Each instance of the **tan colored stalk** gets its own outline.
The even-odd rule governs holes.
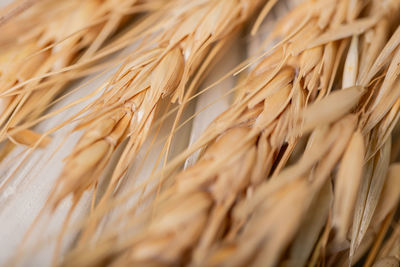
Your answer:
[[[84,109],[87,112],[76,130],[85,130],[82,137],[67,161],[59,180],[50,195],[47,205],[52,211],[69,195],[74,194],[72,211],[82,195],[87,189],[97,185],[100,176],[118,145],[129,136],[129,141],[105,195],[104,199],[108,199],[118,185],[121,175],[125,172],[149,134],[151,125],[160,105],[164,98],[174,102],[181,101],[184,96],[186,83],[193,77],[192,87],[195,88],[206,68],[231,37],[250,16],[255,9],[262,1],[241,2],[225,1],[199,1],[177,1],[172,3],[170,7],[166,9],[161,22],[151,27],[142,35],[143,39],[115,75],[104,85],[105,91],[100,97]],[[85,234],[81,239],[85,241]],[[69,224],[66,220],[65,227]]]
[[[398,107],[392,102],[381,99],[380,97],[386,89],[391,83],[386,81],[393,79],[390,73],[391,69],[388,67],[386,77],[383,82],[371,87],[377,89],[377,93],[375,93],[371,101],[368,99],[372,104],[366,108],[365,115],[361,115],[361,122],[365,121],[367,117],[369,119],[363,129],[365,134],[369,133],[366,158],[367,160],[374,156],[367,165],[366,172],[362,181],[357,203],[355,207],[350,253],[350,261],[356,250],[361,243],[370,226],[372,218],[376,210],[383,185],[385,182],[386,174],[390,159],[390,134],[394,126],[389,125],[394,121],[397,122],[397,113]],[[368,83],[378,71],[378,67],[374,68],[374,66],[378,66],[383,67],[382,61],[385,57],[387,48],[383,48],[382,52],[377,58],[374,64],[370,70],[369,79]],[[369,116],[371,114],[377,114],[382,111],[376,109],[375,106],[382,106],[389,107],[393,112],[387,114],[382,122],[378,123],[382,117],[378,118]],[[386,63],[393,66],[393,62],[397,62],[395,57],[392,59],[386,58]],[[391,47],[392,38],[385,47]],[[371,124],[372,122],[376,127],[372,129]],[[387,215],[389,211],[386,211],[383,216]],[[396,32],[392,37],[395,38]]]
[[[77,129],[85,131],[68,159],[63,172],[49,199],[51,208],[55,208],[72,193],[76,204],[84,192],[98,183],[100,175],[119,144],[128,138],[126,146],[104,195],[83,224],[77,244],[63,262],[64,266],[89,266],[106,264],[112,266],[142,265],[147,266],[287,266],[351,266],[367,255],[366,266],[398,266],[400,256],[400,226],[389,232],[392,221],[398,223],[395,213],[399,206],[399,186],[398,163],[393,163],[398,153],[397,144],[392,145],[392,137],[397,137],[400,104],[399,67],[400,58],[399,1],[327,0],[307,0],[282,19],[263,43],[267,51],[254,62],[235,88],[237,98],[230,108],[214,120],[194,144],[138,186],[133,180],[123,194],[115,194],[123,184],[126,171],[151,132],[156,117],[166,118],[158,114],[161,104],[175,102],[181,103],[172,131],[177,130],[181,113],[211,64],[243,23],[249,19],[261,1],[186,1],[177,0],[162,15],[159,23],[143,34],[144,38],[132,55],[104,87],[104,93],[82,111],[87,111]],[[128,213],[100,228],[111,209],[118,205],[127,206]],[[22,136],[11,135],[10,140],[20,143],[37,142],[38,136],[30,131]],[[200,149],[198,160],[185,170],[177,170],[189,156]],[[254,25],[254,33],[263,18],[277,1],[268,1]],[[165,144],[166,156],[173,136],[173,131]],[[148,201],[144,209],[137,208],[141,201]],[[12,101],[20,101],[18,94]]]
[[[149,30],[143,44],[140,44],[140,48],[133,52],[127,61],[107,84],[107,88],[102,96],[89,106],[89,113],[77,129],[85,129],[85,133],[69,159],[53,196],[55,205],[67,195],[72,193],[78,198],[83,191],[94,184],[98,177],[97,173],[102,169],[108,158],[123,139],[130,138],[122,155],[104,198],[108,198],[116,187],[148,135],[160,102],[164,99],[174,102],[181,102],[185,94],[185,87],[193,76],[195,82],[190,86],[196,86],[201,75],[232,34],[238,31],[240,27],[250,16],[255,9],[263,1],[241,2],[221,0],[223,1],[177,1],[172,9],[166,12],[161,23]],[[118,137],[114,138],[109,134],[120,125]],[[118,124],[122,117],[128,123]],[[88,156],[98,153],[96,158],[89,159]],[[76,166],[73,172],[68,166]],[[150,48],[141,49],[145,46]],[[119,114],[117,119],[115,114]]]
[[[342,35],[328,38],[322,46],[306,49],[308,45],[322,39],[330,27],[319,28],[314,26],[319,19],[320,13],[316,12],[309,17],[310,23],[297,30],[295,26],[288,30],[290,38],[286,40],[254,68],[240,87],[241,97],[207,129],[200,140],[194,144],[193,150],[207,143],[205,151],[196,164],[177,175],[175,186],[166,191],[149,227],[143,227],[137,236],[113,247],[111,252],[93,251],[87,254],[79,249],[67,259],[68,264],[86,264],[111,254],[116,265],[133,264],[181,264],[190,263],[194,265],[217,264],[224,262],[228,267],[247,263],[260,245],[266,250],[253,260],[258,264],[274,265],[292,238],[311,202],[325,183],[344,151],[351,138],[357,122],[356,116],[346,116],[357,105],[365,91],[357,87],[337,91],[310,105],[318,97],[318,91],[325,80],[335,80],[334,73],[321,73],[325,64],[332,64],[323,53],[332,53],[331,49],[323,49],[332,41],[341,42]],[[296,165],[281,171],[296,143],[298,137],[316,129],[309,148]],[[239,201],[245,203],[257,196],[271,197],[271,204],[267,201],[264,208],[257,200],[252,208],[243,203],[239,216],[235,213],[228,229],[227,220],[235,203]],[[270,182],[263,182],[277,162],[279,166]],[[361,33],[358,27],[351,27],[356,21],[348,25],[345,32]],[[201,197],[198,208],[189,204],[197,196]],[[246,222],[252,213],[259,214],[251,224]],[[308,179],[316,179],[312,187],[308,189]],[[285,143],[289,144],[281,157],[277,154],[285,148]],[[97,241],[106,244],[104,248],[109,246],[108,241]],[[343,58],[344,54],[340,53],[335,55]],[[280,225],[286,229],[277,231]],[[255,189],[260,192],[252,196]],[[321,92],[329,92],[328,87]],[[316,173],[311,171],[316,165]],[[269,235],[274,235],[269,239],[264,239]],[[214,252],[215,246],[221,250]],[[260,204],[260,211],[255,211]],[[290,205],[297,205],[291,210]],[[261,184],[266,184],[258,189]],[[262,227],[267,222],[271,223]]]
[[[32,7],[15,19],[8,22],[7,28],[16,29],[20,34],[19,38],[14,40],[14,44],[7,44],[1,54],[2,62],[0,73],[0,92],[4,93],[9,89],[51,72],[57,71],[80,62],[83,58],[78,59],[82,50],[89,47],[91,56],[104,41],[108,37],[116,30],[124,14],[119,13],[111,19],[106,17],[115,9],[114,1],[110,0],[101,2],[94,0],[88,0],[81,3],[77,1],[70,1],[64,2],[60,5],[45,1]],[[24,122],[35,120],[48,106],[54,98],[58,96],[66,83],[74,77],[58,78],[56,74],[49,78],[54,81],[52,86],[39,89],[34,88],[45,82],[50,82],[41,78],[20,87],[21,93],[17,93],[10,96],[3,96],[0,100],[2,104],[0,120],[1,126],[1,140],[13,128]],[[46,13],[46,15],[25,32],[20,32],[29,19],[35,18],[38,13]],[[137,0],[128,0],[118,4],[122,6],[129,7],[137,3]],[[103,19],[105,21],[95,24],[92,23]],[[33,147],[34,143],[25,143]],[[24,133],[15,133],[20,136]]]

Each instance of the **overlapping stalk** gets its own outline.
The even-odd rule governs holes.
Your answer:
[[[149,30],[137,49],[133,51],[121,68],[107,84],[104,94],[90,106],[89,113],[83,120],[78,128],[84,130],[84,134],[66,163],[66,167],[54,192],[52,205],[56,205],[68,195],[73,193],[77,198],[88,188],[94,185],[98,180],[98,174],[104,167],[117,146],[128,137],[128,141],[104,198],[108,197],[113,191],[149,134],[149,132],[161,101],[165,98],[173,102],[187,101],[186,87],[190,81],[189,95],[193,92],[208,66],[222,49],[231,36],[237,33],[263,1],[222,1],[176,1],[173,7],[167,11],[159,24]]]
[[[115,10],[117,2],[121,9],[129,9],[142,2],[134,0],[121,1],[107,0],[86,0],[84,1],[65,1],[58,3],[51,1],[38,1],[24,12],[1,27],[5,31],[0,40],[1,49],[0,58],[0,104],[0,123],[1,127],[0,140],[3,141],[8,138],[18,144],[33,146],[41,136],[25,130],[19,131],[12,130],[24,123],[28,124],[38,118],[60,94],[68,81],[80,76],[77,63],[89,62],[91,58],[104,42],[111,35],[121,26],[126,14]],[[7,153],[7,145],[2,154]],[[77,71],[73,72],[75,64]]]
[[[400,53],[399,0],[309,0],[300,5],[281,20],[263,43],[264,56],[251,66],[235,88],[236,98],[228,110],[214,120],[197,141],[141,184],[132,183],[119,194],[115,194],[123,177],[152,130],[159,112],[162,104],[179,101],[180,107],[173,131],[185,106],[211,63],[233,36],[252,15],[262,1],[178,1],[167,8],[158,25],[150,28],[126,62],[105,86],[104,94],[86,108],[87,112],[77,129],[85,132],[67,161],[59,182],[49,199],[53,209],[72,193],[75,204],[85,191],[97,184],[102,173],[119,144],[128,139],[123,152],[104,195],[82,226],[76,245],[62,263],[66,266],[128,266],[350,266],[356,263],[378,266],[399,265],[400,231],[397,212],[400,198],[399,141],[400,94],[399,79]],[[104,224],[110,211],[122,204],[128,212]],[[183,170],[177,170],[195,152],[199,159]],[[261,14],[265,15],[276,1],[268,1]],[[148,202],[140,209],[136,208],[143,202]],[[164,149],[169,150],[170,138]]]
[[[85,255],[78,249],[68,263],[87,263],[104,256],[117,265],[131,264],[168,265],[176,264],[240,266],[251,263],[258,266],[275,266],[282,256],[284,251],[294,238],[303,221],[316,199],[321,198],[320,191],[332,194],[329,179],[343,155],[356,152],[359,156],[355,158],[357,165],[364,164],[362,148],[364,140],[359,129],[359,121],[364,121],[361,111],[352,113],[358,106],[369,105],[365,97],[378,86],[369,84],[388,63],[378,57],[379,48],[363,39],[370,35],[385,39],[380,31],[381,23],[393,23],[393,11],[398,9],[396,1],[381,3],[377,1],[365,5],[360,1],[352,1],[353,8],[349,8],[346,1],[307,1],[292,12],[279,23],[271,38],[279,37],[283,41],[249,73],[243,84],[238,87],[239,93],[238,98],[231,108],[215,120],[190,150],[206,147],[198,162],[175,177],[175,185],[163,194],[149,225],[128,224],[137,234],[117,242],[110,229],[100,241],[103,248]],[[357,83],[359,60],[357,38],[361,39],[369,58],[365,63],[373,67],[366,70],[366,78]],[[325,221],[319,227],[311,231],[313,237],[304,250],[300,251],[302,262],[309,257]],[[299,158],[294,152],[303,142],[307,144],[303,154]],[[338,183],[352,172],[341,170],[338,175]],[[329,198],[319,210],[326,215],[329,210]],[[386,143],[379,153],[383,153],[383,163],[388,154]],[[360,174],[359,166],[354,166],[356,176]],[[289,159],[296,163],[285,168]],[[346,88],[336,85],[340,79]],[[358,186],[356,181],[352,189],[357,191]],[[293,246],[293,254],[299,253]]]

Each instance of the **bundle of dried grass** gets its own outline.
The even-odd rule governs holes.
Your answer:
[[[104,202],[116,189],[127,169],[146,140],[161,102],[165,97],[173,103],[179,102],[180,106],[176,120],[176,124],[189,98],[197,87],[208,67],[236,33],[241,29],[241,25],[249,18],[262,1],[241,2],[229,1],[196,1],[184,4],[180,1],[176,1],[163,15],[162,22],[146,31],[142,36],[143,40],[110,80],[104,85],[105,89],[102,95],[86,108],[89,112],[83,118],[76,130],[86,130],[71,155],[67,160],[65,169],[61,175],[60,180],[50,198],[51,205],[55,207],[66,197],[72,193],[77,201],[87,189],[96,185],[99,181],[99,174],[105,168],[117,146],[128,137],[128,141],[114,172],[109,185],[100,202]]]
[[[297,5],[297,1],[173,1],[122,37],[121,42],[139,40],[130,56],[104,86],[100,96],[80,112],[66,121],[63,125],[79,118],[78,130],[83,132],[50,196],[46,207],[54,210],[73,193],[73,208],[86,190],[94,187],[97,195],[91,211],[80,224],[71,226],[80,231],[75,244],[62,262],[66,266],[128,265],[151,266],[315,266],[319,265],[340,266],[359,264],[379,266],[399,266],[399,188],[398,143],[399,96],[398,75],[400,46],[399,1],[359,0],[309,0]],[[234,101],[225,112],[218,116],[188,148],[176,156],[169,154],[176,132],[193,118],[203,119],[196,113],[186,121],[181,120],[188,104],[205,91],[219,89],[213,85],[193,96],[212,65],[248,21],[253,18],[254,22],[249,34],[261,33],[248,54],[256,54],[222,78],[241,73],[237,85],[224,93],[235,92]],[[139,161],[137,156],[152,133],[172,115],[170,134],[159,140],[163,145],[154,161],[154,169],[164,159],[163,167],[140,179],[127,170]],[[96,189],[118,146],[126,142],[103,192]],[[257,18],[257,7],[264,5]],[[271,14],[277,18],[276,24],[271,21]],[[198,136],[195,123],[193,136]],[[170,107],[170,102],[177,103],[175,108]],[[43,139],[35,140],[37,147]]]
[[[0,140],[8,140],[12,142],[3,147],[1,154],[4,158],[12,147],[12,143],[33,146],[42,136],[27,130],[40,115],[54,103],[55,98],[59,97],[66,84],[70,81],[84,75],[80,66],[90,64],[94,59],[95,53],[103,44],[122,24],[134,10],[125,13],[115,10],[116,1],[106,1],[88,0],[83,2],[77,1],[65,1],[61,3],[50,1],[23,1],[6,13],[12,16],[14,9],[23,13],[18,16],[4,21],[2,27],[3,34],[0,40],[1,50],[0,90],[1,94]],[[131,9],[143,3],[135,0],[117,1],[121,9]],[[49,143],[49,137],[45,137],[37,146],[42,147]],[[22,123],[27,126],[20,127]]]

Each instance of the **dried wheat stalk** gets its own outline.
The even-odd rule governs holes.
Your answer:
[[[56,206],[59,202],[71,193],[78,199],[83,192],[97,182],[99,172],[103,169],[116,147],[129,136],[128,142],[114,173],[112,180],[104,198],[108,197],[112,193],[148,135],[159,104],[162,99],[168,97],[173,102],[181,102],[186,99],[197,85],[199,79],[216,54],[230,38],[251,15],[254,10],[262,1],[243,2],[227,1],[200,1],[188,2],[183,5],[181,1],[177,1],[172,9],[165,13],[162,23],[149,30],[145,39],[107,84],[105,92],[90,107],[89,114],[84,117],[78,129],[85,129],[84,134],[66,163],[65,169],[53,196],[52,206]],[[186,96],[185,88],[190,79],[194,79]]]
[[[398,81],[400,53],[399,0],[307,0],[283,17],[282,6],[296,2],[267,1],[254,23],[253,34],[258,30],[270,32],[257,47],[264,54],[240,66],[241,76],[238,85],[233,88],[235,99],[227,111],[216,118],[196,141],[184,152],[168,161],[168,153],[185,107],[217,55],[221,53],[244,22],[249,20],[262,1],[204,1],[175,1],[163,11],[159,23],[140,35],[143,39],[132,55],[105,86],[104,93],[88,107],[77,130],[84,130],[84,134],[68,159],[64,171],[49,200],[53,210],[68,196],[73,194],[75,204],[87,189],[95,186],[119,144],[128,139],[105,194],[80,226],[81,234],[62,264],[66,266],[112,265],[171,266],[181,265],[202,266],[347,266],[362,262],[367,266],[399,266],[400,228],[391,224],[398,223],[399,187],[398,151],[400,91]],[[177,115],[161,152],[166,166],[140,183],[132,182],[120,192],[126,172],[154,128],[157,113],[165,102],[179,102]],[[270,12],[281,18],[271,32],[269,24],[260,26],[261,20]],[[193,155],[199,159],[181,171],[180,166]],[[106,217],[121,205],[126,206],[127,212]],[[17,142],[33,133],[11,136]],[[168,114],[159,116],[163,123]]]
[[[13,35],[18,35],[12,40],[8,40],[10,34],[3,35],[0,41],[3,47],[0,57],[1,61],[0,73],[1,111],[0,121],[1,129],[0,140],[7,138],[19,144],[33,146],[41,136],[27,131],[27,130],[9,132],[23,123],[27,123],[38,118],[43,112],[60,93],[68,81],[73,80],[76,74],[62,75],[58,73],[69,67],[73,70],[73,66],[91,57],[102,44],[120,25],[125,14],[114,10],[116,1],[105,1],[89,0],[87,1],[65,1],[60,4],[48,1],[41,1],[16,18],[10,21],[3,27]],[[129,8],[140,2],[133,0],[127,1],[118,1],[120,8]],[[82,56],[81,54],[84,48],[88,48]],[[38,15],[45,12],[46,16]]]
[[[107,199],[118,184],[121,174],[125,172],[149,134],[152,123],[162,99],[168,95],[173,103],[178,100],[183,102],[193,92],[203,75],[206,69],[230,39],[232,35],[239,31],[243,24],[262,1],[236,4],[231,1],[212,2],[214,1],[195,2],[182,5],[181,0],[171,3],[172,8],[168,9],[163,16],[163,22],[152,27],[141,36],[143,40],[133,52],[114,76],[105,85],[105,91],[100,97],[84,109],[88,112],[81,121],[76,130],[86,130],[72,153],[67,159],[66,165],[54,190],[50,195],[48,204],[52,211],[70,194],[74,194],[74,203],[71,208],[71,212],[85,191],[89,188],[97,185],[101,173],[105,168],[118,145],[129,136],[129,142],[122,155],[110,184],[103,199]],[[186,83],[193,78],[186,97],[184,93]],[[203,21],[205,17],[213,20],[216,24]],[[231,9],[224,9],[228,2]],[[69,225],[67,219],[64,225]],[[222,10],[224,15],[220,17]]]
[[[347,8],[347,1],[331,1],[325,9],[326,1],[309,1],[297,8],[283,20],[272,34],[273,39],[280,35],[283,41],[253,69],[239,89],[237,100],[230,109],[214,121],[197,143],[193,145],[192,151],[208,145],[198,162],[175,177],[175,185],[166,191],[150,225],[127,225],[138,231],[137,235],[120,242],[113,242],[114,236],[110,232],[110,239],[99,239],[103,249],[89,252],[77,250],[67,262],[84,264],[110,256],[116,265],[133,264],[179,264],[241,266],[251,261],[253,265],[274,266],[300,227],[305,215],[331,176],[333,169],[344,156],[356,149],[361,156],[357,163],[363,165],[363,152],[357,149],[363,146],[363,138],[357,128],[360,113],[347,115],[359,105],[368,89],[357,86],[358,67],[358,52],[357,37],[366,35],[368,30],[375,27],[391,13],[377,2],[364,6],[359,2],[353,1],[358,8]],[[305,152],[292,167],[283,168],[300,138],[311,132]],[[344,89],[332,91],[334,82],[338,78],[342,78]],[[363,8],[372,10],[370,16],[358,18]],[[338,222],[345,232],[349,219],[345,217]],[[339,66],[345,61],[343,76],[339,75]],[[338,173],[340,181],[349,172],[345,170]],[[368,72],[371,78],[362,84],[368,84],[377,73]],[[267,183],[262,181],[268,174],[273,176]],[[380,63],[376,56],[369,59],[376,64]],[[329,210],[330,201],[325,201],[325,211]],[[306,253],[312,253],[313,242]],[[349,151],[345,153],[346,146],[350,143]],[[383,148],[384,155],[388,155],[387,149]],[[341,226],[341,220],[347,221],[345,225]],[[357,183],[351,187],[357,191]]]

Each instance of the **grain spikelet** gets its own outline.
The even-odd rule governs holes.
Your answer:
[[[250,6],[244,3],[235,5],[230,1],[213,2],[213,1],[194,2],[179,6],[180,0],[176,4],[179,12],[173,9],[166,13],[162,27],[162,31],[160,35],[146,44],[150,47],[157,46],[143,51],[139,49],[133,52],[126,64],[114,76],[110,81],[112,82],[101,97],[94,102],[94,108],[81,124],[80,129],[93,127],[95,129],[102,120],[107,120],[110,115],[106,112],[105,117],[100,116],[95,113],[106,103],[117,110],[124,106],[130,106],[132,111],[127,114],[129,122],[124,130],[125,136],[121,136],[122,140],[129,136],[129,141],[117,166],[106,195],[107,198],[116,187],[148,135],[158,107],[162,98],[169,97],[171,102],[182,101],[185,92],[185,88],[190,78],[196,74],[196,70],[207,68],[210,59],[205,60],[205,66],[201,67],[201,60],[207,58],[206,52],[210,51],[212,44],[218,49],[217,43],[223,44],[233,32],[237,31],[242,23],[248,18],[261,1],[252,2]],[[217,17],[215,12],[220,11],[223,5],[229,3],[231,14],[224,9],[224,13],[218,14],[223,17]],[[88,186],[96,181],[96,175],[92,175],[92,179],[87,176]],[[81,181],[76,177],[83,177],[84,173],[74,173],[74,181]],[[103,157],[107,157],[108,153],[112,153],[115,149],[115,145],[111,150],[103,151]],[[90,173],[94,174],[99,171],[97,165],[93,165]],[[217,19],[216,24],[210,24],[208,19],[202,19],[205,15],[211,20]],[[244,11],[243,16],[239,16],[241,10],[245,5],[248,9]],[[72,193],[79,184],[66,190]],[[99,137],[101,139],[107,139],[107,134]],[[135,55],[147,55],[144,57],[135,58]],[[215,55],[210,54],[211,61]],[[158,27],[152,30],[158,32]]]
[[[303,116],[303,131],[306,132],[314,128],[317,124],[324,123],[329,123],[336,120],[353,109],[357,104],[365,91],[359,87],[351,87],[353,88],[344,89],[330,94],[324,99],[310,106],[304,110]]]
[[[364,139],[360,132],[358,131],[354,133],[341,162],[335,184],[335,196],[333,216],[333,226],[338,229],[337,238],[340,242],[345,240],[347,236],[348,230],[351,224],[351,220],[354,209],[357,194],[361,181],[363,170],[365,152]]]
[[[380,195],[385,181],[386,175],[389,165],[391,144],[391,140],[389,139],[379,153],[369,164],[370,168],[369,167],[361,184],[361,188],[356,205],[356,211],[354,216],[353,225],[350,254],[350,259],[354,254],[355,250],[357,249],[365,235],[369,226],[379,200]]]
[[[75,130],[83,133],[68,158],[46,206],[53,213],[72,194],[73,207],[88,190],[94,189],[92,210],[75,229],[81,233],[63,261],[62,266],[128,266],[350,266],[366,257],[365,266],[399,265],[400,230],[398,226],[399,190],[398,142],[392,144],[399,136],[400,101],[399,68],[400,57],[399,0],[307,0],[289,12],[283,11],[286,1],[210,0],[175,0],[167,3],[134,1],[127,5],[154,11],[102,50],[101,45],[119,24],[119,13],[99,17],[108,21],[102,30],[96,29],[81,47],[87,49],[82,55],[83,63],[91,63],[134,42],[134,46],[116,72],[95,92],[99,94],[80,112],[67,119],[63,125],[79,121]],[[26,129],[31,119],[23,103],[36,102],[53,83],[59,91],[65,81],[78,77],[78,70],[85,70],[74,53],[55,58],[53,54],[76,46],[61,42],[32,57],[31,63],[0,78],[0,91],[4,112],[0,117],[4,129],[0,137],[35,148],[50,141],[43,136]],[[237,85],[228,85],[227,94],[235,92],[235,99],[228,109],[217,117],[189,147],[176,156],[173,145],[178,130],[189,125],[197,113],[182,122],[187,105],[205,91],[194,94],[214,63],[251,19],[255,21],[251,34],[259,32],[261,41],[251,46],[251,57],[224,76],[239,75]],[[151,170],[142,175],[140,168],[151,165],[143,162],[157,138],[159,129],[173,113],[171,131],[156,144],[160,151]],[[9,53],[0,53],[0,63],[35,53],[35,43],[24,42]],[[260,23],[270,12],[280,20],[265,27]],[[109,178],[99,190],[98,185],[105,174]],[[60,74],[69,68],[73,72],[69,78]],[[0,45],[12,40],[0,36]],[[7,71],[6,65],[0,64],[1,75]],[[117,161],[115,166],[110,166],[111,157]],[[46,94],[45,103],[54,98]],[[56,127],[45,134],[56,133]],[[204,91],[216,89],[212,85]]]

